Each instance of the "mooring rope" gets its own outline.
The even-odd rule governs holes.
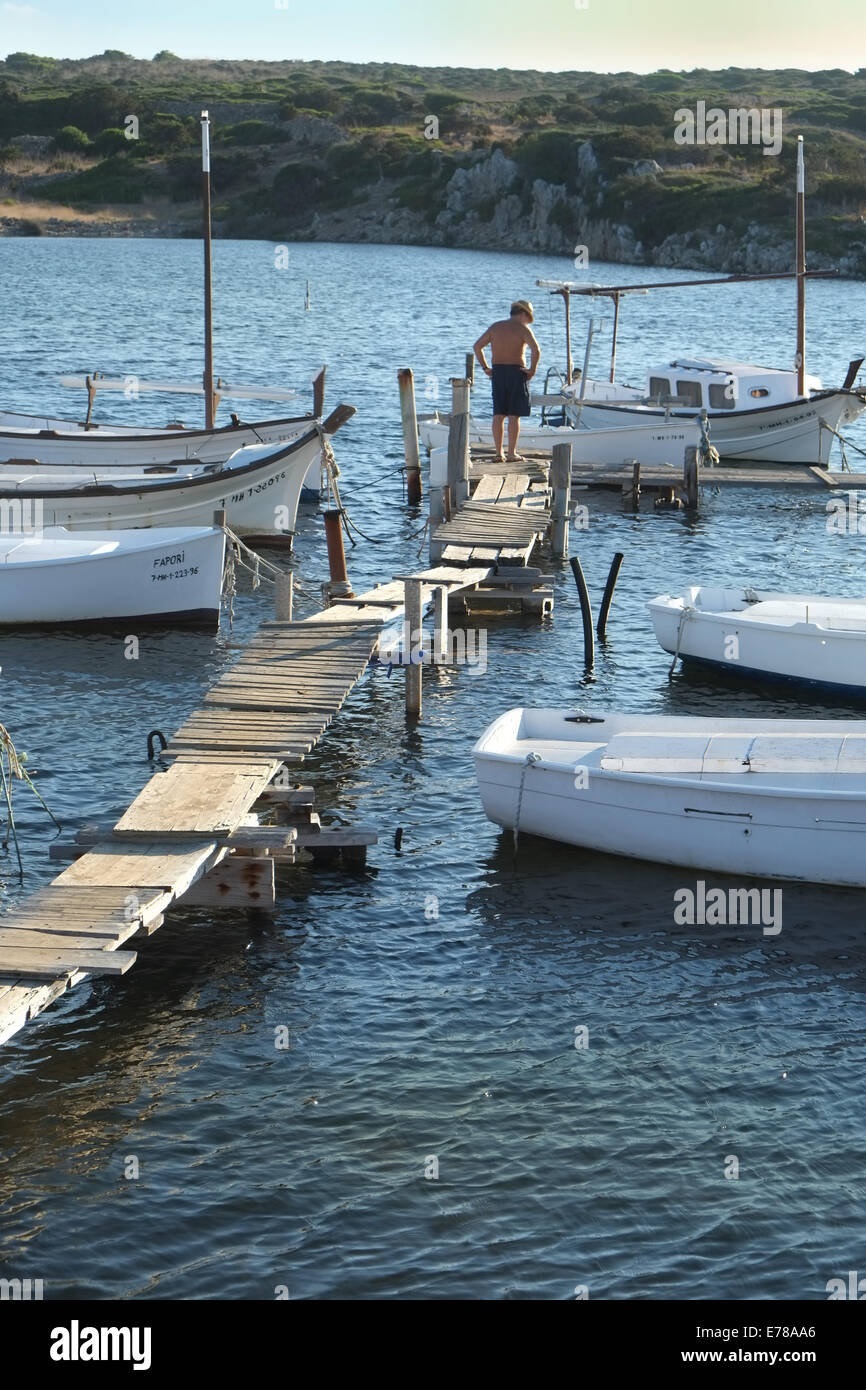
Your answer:
[[[523,762],[522,767],[513,835],[514,851],[515,857],[518,851],[519,829],[526,772],[529,767],[542,761],[540,754],[529,752]]]
[[[833,427],[828,424],[824,417],[819,417],[819,425],[836,437],[839,441],[843,464],[843,471],[852,471],[848,462],[845,450],[847,446],[866,457],[866,451],[849,439],[845,439],[845,437]]]
[[[690,605],[683,605],[678,625],[677,638],[674,654],[668,674],[668,679],[671,680],[679,655],[681,640],[687,617],[696,610]]]
[[[720,457],[718,450],[711,444],[709,436],[709,420],[702,414],[699,418],[699,424],[701,435],[700,455],[704,466],[713,467],[719,463]]]

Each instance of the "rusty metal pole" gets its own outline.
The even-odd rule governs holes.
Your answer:
[[[410,367],[398,370],[398,378],[407,484],[407,499],[410,506],[420,505],[422,498],[422,485],[413,374]]]
[[[353,591],[348,580],[342,533],[342,512],[338,507],[323,511],[330,577],[327,590],[330,597],[353,597]]]

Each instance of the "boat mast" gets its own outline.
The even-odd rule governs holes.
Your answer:
[[[797,345],[795,364],[797,371],[797,388],[799,397],[805,396],[805,273],[806,269],[805,254],[805,209],[804,186],[804,151],[803,136],[799,134],[797,148],[796,223],[796,289]]]
[[[207,111],[201,112],[202,144],[202,176],[204,255],[204,328],[205,334],[203,383],[205,400],[206,429],[214,429],[214,393],[212,323],[212,287],[211,212],[209,116]]]

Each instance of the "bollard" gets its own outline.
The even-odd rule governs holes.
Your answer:
[[[403,662],[406,666],[405,706],[407,719],[420,719],[422,706],[422,666],[423,644],[422,621],[422,580],[411,578],[404,581],[404,641]],[[408,641],[408,651],[404,647]]]
[[[574,575],[579,597],[583,627],[585,668],[590,671],[594,665],[594,645],[592,613],[587,587],[580,563],[579,558],[576,556],[571,558],[570,562]]]
[[[623,552],[616,552],[613,558],[607,579],[603,596],[597,627],[597,631],[600,641],[605,639],[607,620],[617,580],[624,558]]]
[[[699,473],[698,450],[694,445],[685,449],[683,478],[687,504],[691,508],[697,508],[699,495]]]
[[[413,374],[411,368],[398,370],[398,379],[406,471],[407,489],[407,499],[410,506],[418,506],[422,498],[422,486]]]
[[[340,508],[324,510],[323,514],[328,555],[330,579],[326,587],[330,597],[353,597],[353,592],[347,576],[346,563],[342,534],[342,513]]]
[[[554,444],[552,452],[551,481],[553,492],[551,531],[551,540],[552,552],[555,558],[567,557],[569,533],[568,511],[570,492],[571,470],[571,446],[567,443]]]
[[[276,621],[293,622],[293,571],[287,571],[276,576],[275,583],[275,617]]]
[[[469,498],[469,382],[464,378],[453,378],[452,383],[452,407],[449,425],[448,448],[448,474],[447,481],[451,488],[452,505],[458,508]]]

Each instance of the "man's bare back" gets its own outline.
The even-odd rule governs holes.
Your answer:
[[[536,363],[539,353],[538,345],[529,325],[522,321],[522,316],[516,316],[498,321],[491,325],[475,344],[475,353],[485,370],[487,366],[483,356],[483,349],[490,345],[493,365],[512,365],[525,366],[525,349],[535,350],[534,356]],[[534,372],[534,365],[529,375]]]

